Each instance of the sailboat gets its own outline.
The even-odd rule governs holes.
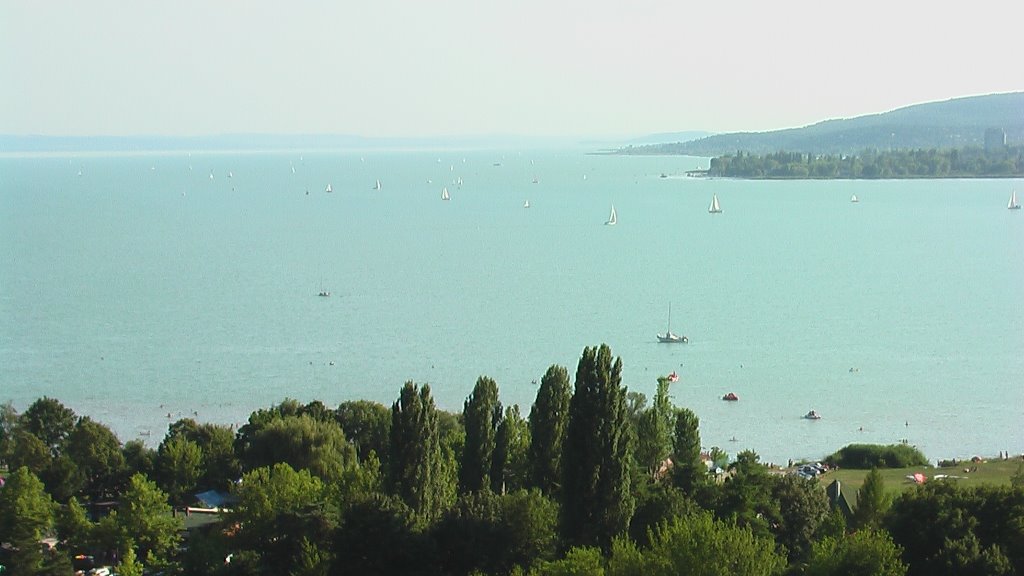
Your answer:
[[[450,200],[450,195],[446,186],[442,189],[441,199],[446,201]]]
[[[668,324],[666,334],[657,334],[658,341],[662,343],[688,343],[688,338],[684,335],[680,335],[674,334],[671,330],[671,304],[669,304],[668,313]]]
[[[529,200],[525,200],[523,207],[526,208],[530,208],[530,204]]]
[[[325,192],[327,193],[331,193],[333,192],[332,185],[329,183],[326,187]]]
[[[1007,207],[1009,209],[1014,210],[1021,209],[1021,206],[1017,199],[1016,193],[1014,190],[1011,194]]]
[[[375,190],[381,190],[381,183],[379,179],[377,179],[373,188]]]
[[[617,216],[616,211],[614,206],[612,204],[609,219],[604,224],[612,226],[617,224]]]
[[[860,201],[855,193],[851,198],[851,203],[857,203]]]
[[[722,213],[723,211],[720,206],[719,201],[716,194],[714,194],[712,202],[708,209],[709,213],[715,214],[718,213]]]

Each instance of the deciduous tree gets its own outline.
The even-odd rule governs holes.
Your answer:
[[[14,574],[35,574],[42,570],[46,559],[40,548],[40,540],[51,532],[54,522],[54,503],[45,490],[42,481],[25,467],[20,467],[7,478],[5,486],[0,491],[0,542],[9,542],[14,550],[11,556],[9,566]]]
[[[399,398],[392,406],[392,424],[390,465],[391,471],[389,478],[394,491],[420,518],[428,523],[437,518],[450,503],[449,496],[455,483],[454,479],[443,458],[438,426],[438,414],[428,384],[418,388],[411,380],[403,386]]]
[[[813,545],[811,555],[805,573],[817,576],[903,576],[908,572],[900,557],[901,551],[886,532],[866,529],[836,538],[827,537]]]
[[[862,485],[857,494],[857,504],[854,513],[854,525],[858,528],[876,528],[880,526],[882,520],[890,505],[891,500],[885,489],[884,480],[876,468],[872,468],[866,476]]]
[[[498,397],[498,387],[494,380],[485,376],[480,376],[470,396],[465,401],[463,415],[463,424],[465,428],[465,443],[461,467],[459,473],[459,484],[461,492],[475,492],[492,486],[492,471],[496,433],[503,416],[503,409]]]
[[[62,451],[64,441],[71,433],[75,426],[76,418],[74,411],[66,407],[57,400],[45,396],[32,403],[20,417],[20,426],[40,439],[51,451],[55,456]]]
[[[528,425],[520,415],[518,405],[514,405],[507,408],[504,416],[497,430],[495,440],[495,451],[492,459],[491,482],[491,490],[497,493],[503,493],[525,488],[526,479],[527,455],[530,442]]]
[[[630,430],[625,401],[626,390],[621,384],[622,358],[613,359],[611,349],[606,345],[585,348],[577,368],[575,390],[571,401],[563,457],[564,485],[562,495],[563,532],[572,543],[579,545],[608,547],[613,537],[627,530],[634,509],[634,499],[632,495],[632,477],[633,459]]]
[[[528,455],[530,480],[528,485],[540,489],[544,494],[553,495],[558,494],[562,481],[562,454],[571,397],[570,385],[567,369],[561,366],[551,365],[543,376],[529,417],[530,443]]]
[[[180,518],[174,517],[166,495],[151,481],[137,474],[132,476],[116,510],[101,520],[98,532],[110,540],[100,543],[109,549],[125,550],[130,540],[134,543],[136,556],[152,567],[159,567],[169,562],[181,539],[182,522]]]

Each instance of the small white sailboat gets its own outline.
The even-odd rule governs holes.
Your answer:
[[[668,314],[668,324],[666,334],[657,334],[658,341],[661,343],[688,343],[688,338],[684,335],[677,335],[671,331],[671,303],[669,303]]]
[[[850,203],[858,203],[859,201],[859,200],[856,194],[853,194],[850,201],[852,202]]]
[[[445,201],[451,200],[450,199],[450,195],[448,191],[447,187],[444,187],[441,194],[441,199]]]
[[[325,191],[327,193],[332,193],[333,191],[332,186],[330,183],[326,186]]]
[[[530,208],[530,204],[529,200],[526,200],[524,203],[523,208]]]
[[[377,179],[373,188],[373,190],[381,190],[382,187],[379,179]]]
[[[1013,191],[1008,202],[1007,208],[1013,210],[1021,209],[1021,206],[1017,199],[1016,191]]]
[[[610,215],[608,219],[605,223],[605,225],[613,226],[617,224],[617,213],[613,204],[611,207]]]
[[[708,212],[714,214],[723,212],[716,194],[714,194],[712,202],[709,207]]]

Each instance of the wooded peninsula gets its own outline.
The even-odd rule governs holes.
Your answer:
[[[755,155],[739,151],[734,154],[711,159],[707,176],[755,179],[899,179],[922,178],[1014,178],[1024,176],[1024,145],[987,151],[983,148],[896,150],[887,151],[866,150],[859,154],[847,155],[818,155],[806,153],[783,152]]]
[[[697,415],[669,399],[670,378],[661,376],[652,402],[621,385],[622,361],[603,345],[583,349],[571,387],[569,369],[553,364],[542,377],[527,419],[516,406],[502,406],[496,381],[481,375],[459,414],[436,409],[429,385],[406,382],[391,407],[368,401],[346,401],[335,408],[290,400],[254,412],[240,429],[185,418],[172,423],[155,451],[136,438],[123,444],[108,427],[46,396],[19,414],[9,402],[0,409],[0,569],[14,575],[64,575],[110,565],[117,575],[400,575],[503,576],[728,574],[733,575],[1024,575],[1024,467],[1018,456],[1000,455],[1000,466],[1018,466],[1008,482],[973,482],[978,463],[942,463],[950,473],[933,474],[923,455],[911,446],[850,445],[819,462],[767,465],[750,449],[731,455],[716,447],[702,451]],[[887,489],[879,469],[920,466],[924,473]],[[860,468],[864,480],[858,490],[843,492],[836,475]]]

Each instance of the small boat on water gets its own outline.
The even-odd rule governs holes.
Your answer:
[[[441,198],[442,200],[446,201],[450,200],[450,195],[448,191],[447,187],[444,187],[442,191]]]
[[[330,297],[330,295],[331,295],[329,291],[321,290],[318,294],[319,297]]]
[[[611,207],[610,215],[608,219],[605,223],[605,225],[613,226],[617,224],[617,213],[613,204]]]
[[[708,212],[714,214],[721,213],[723,212],[716,194],[713,194],[713,199],[711,204],[709,207]]]
[[[524,203],[523,207],[526,208],[530,208],[530,204],[529,200],[526,200]]]
[[[1017,210],[1021,209],[1021,206],[1017,199],[1016,193],[1017,192],[1013,191],[1008,202],[1007,208],[1013,210]]]
[[[329,183],[326,187],[325,192],[327,193],[331,193],[333,192],[332,185]]]
[[[373,190],[381,190],[382,188],[381,183],[379,179],[377,179],[373,188]]]
[[[821,419],[821,415],[819,414],[814,410],[810,410],[807,414],[803,416],[804,419],[815,420]]]
[[[722,400],[727,401],[737,401],[739,400],[738,396],[734,393],[733,392],[729,392],[722,397]]]
[[[674,371],[667,376],[668,381],[674,383],[674,382],[678,382],[679,378],[678,374]]]
[[[856,194],[855,194],[851,196],[851,203],[859,203],[859,200]]]
[[[668,313],[668,324],[666,334],[657,334],[658,341],[661,343],[688,343],[688,338],[684,335],[677,335],[671,331],[671,304],[669,304]]]

